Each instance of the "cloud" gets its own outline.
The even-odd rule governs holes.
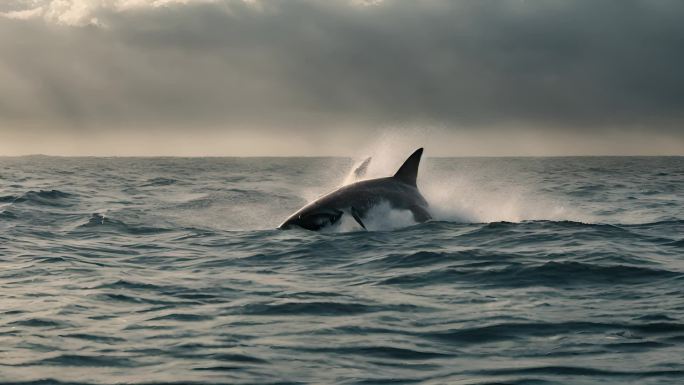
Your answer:
[[[155,8],[180,4],[184,5],[204,3],[216,3],[221,0],[41,0],[16,0],[7,4],[6,7],[14,10],[1,12],[0,15],[10,19],[28,20],[33,19],[43,19],[48,22],[71,26],[101,25],[97,15],[104,12],[124,12],[138,9]]]
[[[9,19],[24,20],[28,20],[37,18],[41,17],[44,13],[43,7],[39,6],[38,7],[27,9],[13,11],[9,11],[1,13],[0,15]]]
[[[335,1],[313,0],[271,1],[213,0],[16,0],[0,5],[0,35],[0,126],[3,130],[48,129],[82,133],[104,130],[190,131],[207,136],[214,130],[288,130],[294,135],[309,135],[322,130],[351,129],[350,135],[364,136],[370,127],[433,125],[456,131],[517,132],[524,129],[551,133],[610,134],[623,131],[629,137],[659,135],[684,144],[684,75],[683,26],[684,3],[677,1],[622,0],[525,2],[516,0],[442,1]]]

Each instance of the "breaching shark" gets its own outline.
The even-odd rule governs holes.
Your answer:
[[[358,224],[365,229],[367,229],[363,221],[370,208],[387,201],[391,208],[411,211],[415,221],[420,223],[432,219],[428,209],[428,204],[417,188],[416,179],[423,148],[419,148],[410,156],[393,176],[361,181],[346,185],[324,195],[303,207],[286,219],[278,228],[283,229],[298,227],[310,230],[318,230],[337,223],[344,214],[351,215]],[[363,164],[364,172],[370,159],[366,159]]]

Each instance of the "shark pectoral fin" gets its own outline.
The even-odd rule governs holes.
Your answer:
[[[367,157],[354,171],[354,174],[356,178],[360,178],[364,176],[365,176],[368,166],[371,160],[371,157]]]
[[[425,207],[418,206],[413,206],[409,209],[413,214],[415,222],[422,223],[432,219],[432,217]]]
[[[359,212],[355,207],[351,207],[350,211],[351,213],[351,214],[358,224],[365,230],[367,230],[366,227],[360,217],[360,213]]]

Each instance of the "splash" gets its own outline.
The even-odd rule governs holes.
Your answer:
[[[505,221],[510,222],[518,222],[530,220],[556,220],[589,221],[587,216],[568,206],[566,202],[540,193],[532,188],[518,185],[500,186],[495,186],[495,183],[481,184],[462,175],[453,175],[449,176],[434,176],[423,179],[421,191],[430,205],[430,210],[435,220],[471,223],[485,223]]]
[[[388,202],[381,202],[381,203],[370,209],[367,214],[364,223],[368,230],[374,231],[399,229],[417,224],[411,211],[392,208]]]
[[[410,226],[417,224],[411,211],[392,208],[389,202],[384,201],[371,208],[366,214],[363,219],[367,231],[386,231],[398,229]],[[336,224],[325,231],[335,233],[344,232],[365,231],[353,218],[349,213],[345,213]]]
[[[422,162],[418,178],[419,189],[430,205],[430,212],[435,220],[465,223],[518,222],[533,220],[567,220],[583,222],[595,222],[595,218],[575,206],[571,206],[563,196],[541,188],[541,183],[527,173],[513,165],[502,166],[500,159],[474,158],[449,159],[429,158],[429,148]],[[368,167],[366,179],[393,175],[406,157],[421,142],[409,134],[403,137],[383,137],[382,141],[369,148],[362,149],[363,153],[354,164],[345,179],[344,184],[354,182],[354,170],[367,155],[373,158]],[[398,213],[387,206],[378,208],[373,215],[386,216],[387,222],[378,221],[376,229],[390,229],[400,227],[399,222],[407,226],[416,223],[410,215],[410,221],[397,221],[396,217],[406,213]]]
[[[358,161],[354,161],[353,166],[347,174],[344,180],[343,185],[347,185],[361,180],[366,179],[366,175],[368,171],[369,166],[372,161],[372,157],[366,157],[365,159]]]

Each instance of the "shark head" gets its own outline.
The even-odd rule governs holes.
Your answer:
[[[328,226],[335,224],[342,216],[344,212],[338,209],[318,207],[314,208],[308,208],[306,207],[292,215],[281,224],[277,229],[291,229],[296,227],[316,231]]]

